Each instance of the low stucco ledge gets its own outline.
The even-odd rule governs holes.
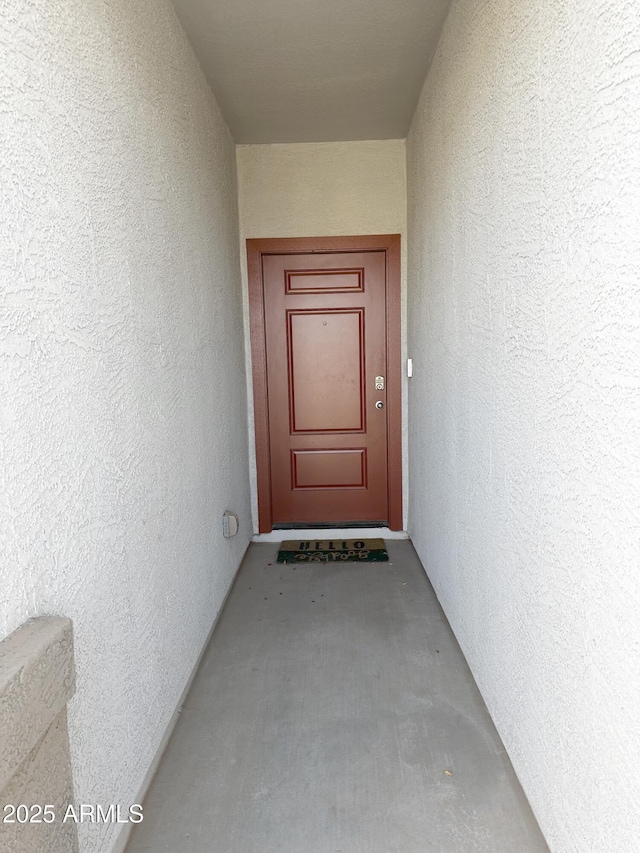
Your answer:
[[[28,621],[0,643],[0,792],[4,789],[54,721],[63,710],[75,691],[75,676],[72,623],[70,619],[57,616],[41,616]]]

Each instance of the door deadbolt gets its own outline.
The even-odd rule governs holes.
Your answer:
[[[384,402],[382,401],[377,401],[375,404],[376,409],[382,409],[384,406]]]
[[[375,379],[375,390],[380,391],[384,390],[385,384],[384,380],[384,376],[376,376]]]

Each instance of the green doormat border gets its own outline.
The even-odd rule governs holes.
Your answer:
[[[384,540],[378,537],[377,539],[332,540],[288,540],[281,543],[277,559],[277,563],[289,563],[320,562],[328,563],[339,562],[387,562],[389,559]]]

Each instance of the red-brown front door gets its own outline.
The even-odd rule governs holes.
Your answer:
[[[274,524],[290,522],[307,523],[326,522],[387,521],[387,423],[384,391],[374,387],[386,383],[385,308],[385,252],[342,253],[327,254],[291,255],[266,255],[263,261],[269,403],[272,509]]]
[[[388,522],[388,476],[386,390],[386,320],[385,316],[386,254],[382,251],[264,255],[262,261],[264,297],[272,515],[273,524],[299,523]]]

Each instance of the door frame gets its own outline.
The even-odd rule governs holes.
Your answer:
[[[266,355],[266,338],[262,265],[262,255],[302,254],[331,251],[356,252],[377,250],[386,252],[386,336],[387,340],[386,367],[386,396],[389,529],[402,531],[402,361],[401,338],[401,234],[364,236],[246,239],[250,334],[253,384],[259,533],[272,531],[272,514],[268,395]]]

